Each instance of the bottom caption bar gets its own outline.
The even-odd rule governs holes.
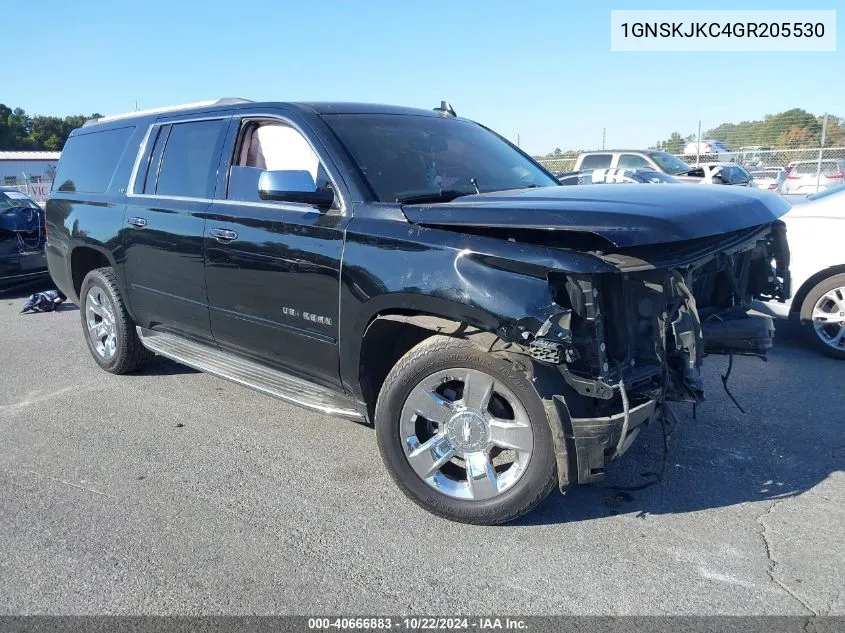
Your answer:
[[[147,633],[215,633],[242,632],[249,633],[358,631],[362,633],[392,631],[515,631],[534,633],[578,631],[601,633],[647,632],[652,633],[804,633],[809,630],[818,633],[840,633],[845,630],[845,616],[756,616],[750,617],[706,616],[499,616],[353,616],[322,615],[318,616],[90,616],[0,616],[0,633]]]

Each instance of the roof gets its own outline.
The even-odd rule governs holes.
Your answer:
[[[0,160],[59,160],[61,152],[57,151],[0,151]]]
[[[133,111],[100,117],[86,121],[83,125],[91,125],[96,123],[147,116],[149,115],[166,113],[186,110],[191,110],[207,108],[215,106],[225,106],[243,103],[250,103],[249,100],[237,98],[222,98],[220,99],[182,104],[158,108]]]
[[[613,153],[640,153],[644,154],[661,153],[666,153],[665,150],[649,149],[643,149],[617,149],[595,150],[580,152],[580,154],[590,154]]]
[[[445,114],[434,110],[366,103],[342,102],[254,102],[246,99],[234,98],[224,98],[222,99],[177,105],[140,111],[135,111],[105,116],[100,118],[87,120],[83,127],[93,126],[99,124],[165,114],[181,114],[199,111],[205,112],[230,109],[236,106],[246,106],[253,108],[284,106],[296,108],[312,112],[318,115],[343,114],[397,114],[439,117]]]
[[[290,104],[309,108],[319,115],[334,114],[397,114],[431,116],[435,117],[444,116],[441,112],[428,109],[368,103],[344,102],[299,102]]]

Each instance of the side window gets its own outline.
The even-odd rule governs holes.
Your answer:
[[[328,186],[330,182],[326,172],[320,163],[319,158],[303,135],[294,128],[279,121],[265,120],[263,121],[245,121],[242,125],[229,176],[227,199],[243,201],[261,201],[258,195],[258,178],[263,171],[293,170],[309,172],[317,189]]]
[[[58,192],[70,192],[101,193],[106,191],[135,127],[127,127],[98,132],[76,135],[70,138],[62,152],[55,178]]]
[[[618,168],[632,169],[645,168],[651,168],[651,166],[647,160],[640,156],[632,154],[622,154],[619,158],[617,165]]]
[[[172,127],[171,124],[153,128],[148,141],[151,150],[146,157],[146,162],[140,165],[134,182],[133,193],[138,194],[145,194],[149,195],[154,194],[161,161],[161,156]]]
[[[584,157],[580,165],[580,169],[591,169],[606,168],[610,167],[612,156],[612,154],[591,154]]]
[[[209,120],[173,124],[167,137],[161,143],[164,130],[160,131],[154,154],[158,151],[159,144],[163,147],[155,191],[156,195],[202,198],[209,198],[213,197],[216,171],[226,127],[224,120]],[[155,169],[155,165],[151,162],[148,176]],[[144,192],[150,193],[148,182]]]

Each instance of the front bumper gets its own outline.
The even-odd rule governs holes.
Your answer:
[[[604,475],[604,467],[608,455],[620,456],[629,448],[639,433],[642,425],[656,419],[659,414],[657,400],[652,399],[630,408],[628,415],[628,422],[625,439],[619,451],[615,450],[622,434],[625,416],[624,411],[612,415],[590,418],[570,418],[575,449],[577,479],[578,483],[591,483],[601,480]]]

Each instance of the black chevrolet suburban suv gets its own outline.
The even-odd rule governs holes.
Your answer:
[[[788,297],[788,251],[780,216],[789,206],[774,194],[724,187],[560,187],[553,176],[516,147],[484,126],[458,117],[446,102],[434,111],[349,103],[261,103],[229,99],[92,120],[71,135],[63,152],[47,207],[47,264],[57,286],[81,307],[82,330],[94,360],[105,370],[122,375],[161,355],[315,411],[373,424],[383,460],[400,489],[425,509],[454,520],[483,524],[507,522],[536,506],[553,488],[600,480],[607,463],[624,453],[645,423],[666,424],[673,417],[668,402],[698,402],[703,398],[700,369],[705,353],[764,355],[772,343],[772,321],[745,314],[752,299]]]

